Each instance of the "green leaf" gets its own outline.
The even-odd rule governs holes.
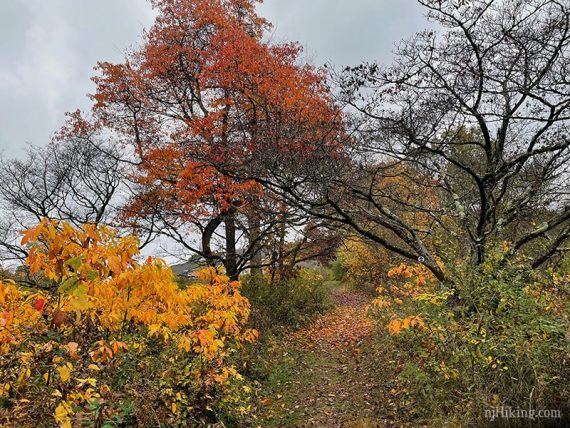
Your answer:
[[[79,284],[79,280],[75,277],[71,277],[66,280],[59,286],[58,291],[63,294],[73,294],[73,293],[75,289]]]
[[[86,296],[88,292],[88,288],[86,284],[82,283],[80,283],[75,287],[73,289],[69,294],[80,297],[85,296]]]
[[[83,262],[83,256],[80,256],[73,258],[66,261],[65,264],[65,265],[70,267],[73,268],[74,271],[77,272],[81,266]]]
[[[90,280],[97,280],[99,277],[99,273],[95,270],[89,270],[87,274],[87,279]]]

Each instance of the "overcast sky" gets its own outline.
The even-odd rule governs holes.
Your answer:
[[[61,125],[66,111],[89,108],[90,103],[86,95],[94,90],[89,78],[93,75],[93,67],[98,60],[120,61],[126,48],[137,43],[144,28],[152,24],[153,12],[145,0],[0,0],[0,152],[9,157],[22,155],[25,144],[44,145]],[[305,46],[308,58],[317,64],[328,62],[338,66],[356,64],[365,60],[376,60],[383,63],[389,62],[394,43],[426,27],[423,12],[415,0],[267,0],[259,11],[274,24],[273,39],[277,41],[296,40]]]

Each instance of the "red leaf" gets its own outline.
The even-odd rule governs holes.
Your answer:
[[[42,298],[38,298],[35,303],[34,306],[37,311],[42,311],[46,303],[46,300]]]

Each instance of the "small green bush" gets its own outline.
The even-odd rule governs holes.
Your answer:
[[[327,310],[330,306],[328,299],[328,286],[320,270],[303,268],[298,271],[295,277],[276,281],[272,285],[267,278],[254,278],[249,276],[242,279],[242,294],[248,298],[252,309],[251,322],[260,330],[274,330],[279,327],[288,328],[299,328]]]
[[[330,265],[330,276],[331,280],[336,281],[343,281],[347,273],[347,269],[344,265],[341,259],[337,258]]]

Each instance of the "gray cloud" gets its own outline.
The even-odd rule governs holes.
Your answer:
[[[89,108],[89,101],[85,95],[93,90],[90,80],[95,63],[100,60],[120,61],[126,48],[137,43],[144,28],[152,24],[153,12],[145,0],[99,0],[95,2],[72,0],[1,0],[0,6],[0,151],[9,156],[20,156],[26,143],[45,144],[62,123],[66,111]],[[266,0],[259,10],[275,24],[272,36],[275,41],[298,40],[306,47],[307,56],[318,64],[329,62],[336,65],[356,64],[364,60],[389,61],[394,43],[427,26],[420,8],[413,0]]]
[[[4,154],[11,156],[20,155],[27,142],[39,145],[47,143],[50,137],[63,123],[65,112],[89,106],[89,101],[85,95],[93,90],[90,78],[93,73],[93,67],[98,60],[117,61],[121,59],[123,50],[136,42],[145,26],[149,26],[152,21],[152,11],[143,0],[100,0],[96,2],[69,0],[3,0],[0,5],[0,148]]]
[[[426,27],[423,11],[415,0],[267,0],[260,10],[274,25],[274,37],[277,41],[288,40],[297,40],[304,46],[309,57],[320,63],[330,62],[336,65],[346,65],[357,64],[366,60],[377,60],[384,63],[390,60],[394,43]]]

